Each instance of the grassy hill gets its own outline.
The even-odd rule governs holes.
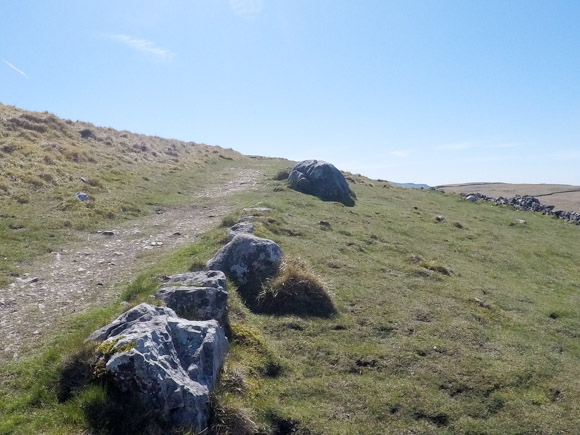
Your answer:
[[[183,203],[198,179],[205,177],[215,164],[234,159],[246,159],[238,153],[218,147],[146,136],[97,126],[84,122],[63,120],[51,114],[31,112],[0,104],[0,261],[0,285],[4,285],[20,274],[30,259],[50,252],[65,241],[78,236],[78,232],[153,212],[155,208],[168,204]],[[77,192],[87,193],[91,199],[84,203],[72,196]]]
[[[215,399],[212,433],[317,434],[452,433],[488,434],[577,433],[580,420],[580,317],[576,308],[580,302],[580,282],[578,278],[580,227],[535,213],[464,201],[458,195],[429,190],[405,189],[351,174],[351,188],[357,193],[357,206],[350,208],[293,191],[275,177],[289,162],[275,159],[248,159],[229,151],[231,167],[250,167],[268,175],[253,191],[242,192],[230,201],[237,211],[196,243],[164,257],[133,280],[117,303],[69,319],[68,325],[30,357],[0,368],[0,433],[114,433],[114,429],[142,433],[146,420],[112,398],[103,385],[68,382],[72,368],[82,367],[92,351],[82,342],[88,334],[120,313],[129,304],[145,301],[156,289],[158,276],[199,268],[223,245],[228,226],[245,214],[244,208],[257,205],[271,209],[255,217],[256,234],[279,242],[288,261],[301,264],[325,285],[337,313],[329,316],[263,314],[252,312],[230,282],[230,350]],[[75,176],[95,177],[98,171],[86,175],[84,166],[62,159],[73,179],[53,187],[47,184],[39,191],[27,188],[27,182],[10,179],[2,207],[17,207],[30,225],[37,224],[37,240],[48,237],[31,208],[46,195],[67,204],[72,191],[81,190]],[[176,165],[177,171],[163,175],[167,183],[177,183],[193,162],[145,159],[141,161],[116,163],[133,171],[123,182],[106,181],[89,195],[107,195],[109,186],[126,193],[143,191],[143,197],[131,198],[148,212],[146,199],[156,183],[142,184],[148,165]],[[70,219],[80,232],[105,216],[87,211],[81,217],[73,207],[55,210],[55,219]],[[200,146],[202,161],[208,168],[226,152]],[[85,144],[77,139],[78,152],[99,154],[104,143]],[[11,249],[25,257],[37,252],[14,242]],[[110,219],[131,219],[132,213],[119,211]],[[64,123],[71,135],[85,126]],[[16,151],[3,155],[2,165],[14,158]],[[28,194],[28,202],[17,201],[22,188]],[[189,190],[205,179],[190,178]],[[66,400],[58,393],[73,385]],[[8,134],[20,136],[17,128]]]

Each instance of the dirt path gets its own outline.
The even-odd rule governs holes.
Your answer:
[[[159,254],[167,253],[182,245],[193,242],[196,237],[215,225],[232,210],[226,199],[237,192],[252,190],[263,176],[257,169],[229,169],[227,174],[216,174],[217,179],[228,177],[224,185],[206,186],[190,199],[193,204],[205,204],[163,210],[159,213],[124,223],[111,230],[112,234],[102,233],[86,233],[86,240],[66,246],[54,253],[51,259],[34,265],[35,274],[0,289],[0,329],[3,338],[0,350],[0,362],[18,359],[50,335],[51,330],[71,315],[110,302],[116,298],[121,285],[129,282]]]

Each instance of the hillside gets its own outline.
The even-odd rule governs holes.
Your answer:
[[[409,189],[351,174],[348,178],[358,200],[353,208],[292,191],[278,174],[292,163],[281,159],[249,158],[230,151],[200,145],[177,143],[178,161],[160,151],[170,142],[61,120],[48,114],[31,114],[3,107],[1,147],[15,146],[0,157],[6,188],[0,202],[2,250],[5,285],[31,265],[38,269],[52,264],[42,255],[50,249],[88,250],[97,229],[114,228],[123,237],[126,228],[154,225],[155,211],[201,213],[196,204],[212,207],[225,203],[204,226],[204,232],[171,249],[157,251],[126,273],[122,281],[108,287],[109,297],[86,307],[81,314],[63,316],[57,328],[43,332],[43,339],[13,362],[0,366],[0,434],[145,433],[149,416],[122,403],[105,385],[92,383],[83,374],[94,349],[83,343],[88,334],[156,291],[161,275],[200,269],[225,242],[228,227],[251,211],[257,235],[278,242],[288,262],[299,264],[324,285],[337,313],[328,315],[259,313],[250,309],[234,286],[229,282],[230,350],[215,397],[212,427],[207,433],[316,434],[451,433],[491,434],[510,433],[576,433],[580,420],[580,317],[576,309],[580,301],[578,274],[580,227],[546,216],[483,203],[468,203],[458,195],[431,190]],[[61,159],[54,165],[45,163],[44,154],[54,160],[60,151],[47,151],[43,141],[75,147],[78,156],[91,156],[96,162]],[[230,175],[252,171],[252,184],[229,193]],[[42,174],[54,174],[53,181],[35,187],[19,172]],[[70,196],[80,189],[95,197],[94,209]],[[41,133],[6,119],[19,119],[48,127]],[[134,151],[129,145],[138,139],[157,151]],[[76,137],[87,127],[104,141]],[[16,288],[33,298],[37,287]],[[101,186],[90,186],[77,178],[100,180]],[[35,173],[24,164],[30,155]],[[104,143],[106,131],[111,138],[112,148]],[[112,216],[97,212],[110,208]],[[256,206],[263,210],[243,211]]]
[[[506,197],[512,197],[516,195],[528,195],[536,197],[540,200],[542,204],[550,205],[554,205],[557,209],[567,211],[580,211],[580,186],[563,185],[553,184],[520,184],[498,183],[466,183],[464,184],[443,185],[437,187],[447,192],[451,192],[467,194],[472,193],[479,193],[496,198],[501,196]]]
[[[238,153],[218,147],[147,136],[95,126],[89,123],[61,119],[51,114],[31,112],[0,104],[0,239],[0,285],[5,285],[24,272],[19,269],[33,258],[51,252],[63,242],[78,236],[77,232],[151,213],[169,203],[175,204],[183,202],[193,180],[202,177],[213,165],[236,159],[246,159]],[[89,195],[89,201],[83,203],[73,196],[77,192],[83,192]]]

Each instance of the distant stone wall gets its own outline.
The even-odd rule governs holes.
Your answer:
[[[536,197],[527,195],[521,196],[517,195],[510,198],[501,197],[495,198],[478,193],[464,194],[460,194],[465,197],[469,201],[474,201],[481,200],[494,203],[496,205],[510,205],[517,209],[537,212],[578,224],[580,224],[580,213],[572,211],[568,211],[554,210],[555,206],[542,204]]]

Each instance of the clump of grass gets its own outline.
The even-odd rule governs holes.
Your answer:
[[[229,215],[224,217],[221,222],[221,226],[224,227],[230,227],[234,225],[238,222],[238,217],[232,214]]]
[[[213,397],[211,407],[212,411],[210,429],[210,433],[217,435],[228,435],[232,434],[241,435],[248,435],[255,434],[257,429],[256,425],[251,419],[247,410],[231,404],[225,404]]]
[[[286,168],[278,171],[273,178],[275,180],[280,181],[287,180],[290,174],[291,168]]]
[[[296,259],[285,260],[281,266],[278,276],[263,284],[262,291],[258,294],[256,302],[258,311],[273,314],[292,314],[304,316],[329,317],[337,313],[329,295],[326,290],[324,284],[319,277],[312,272],[301,259]]]
[[[93,378],[93,369],[96,362],[96,343],[89,343],[82,346],[80,350],[69,356],[64,359],[59,370],[56,392],[58,401],[63,402],[68,400],[84,388],[90,384]]]
[[[438,262],[434,260],[427,261],[425,260],[420,260],[418,264],[419,266],[424,268],[430,270],[449,276],[453,275],[453,271],[449,268]]]

